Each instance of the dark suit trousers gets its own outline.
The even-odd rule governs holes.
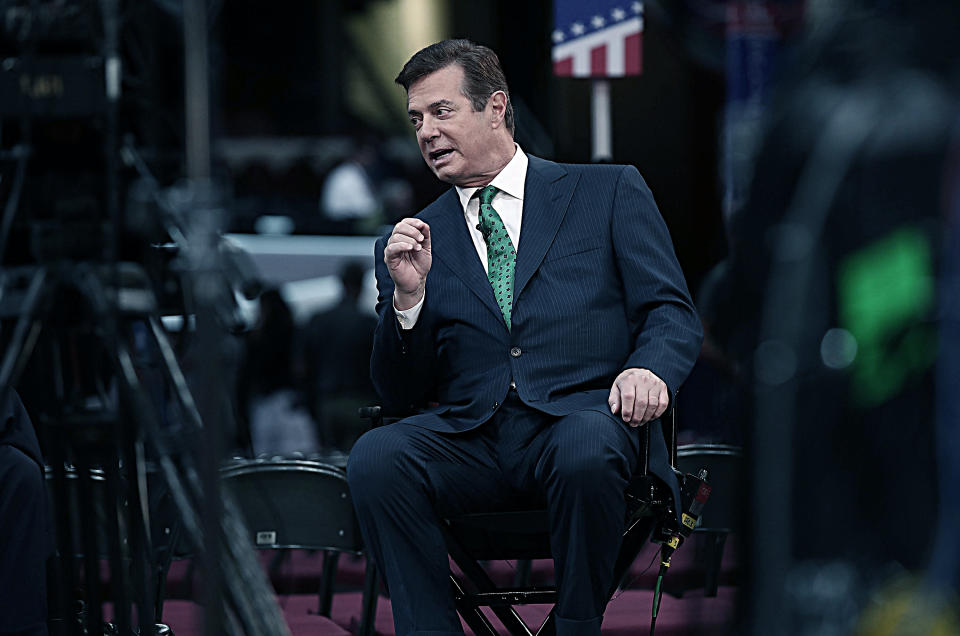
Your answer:
[[[638,461],[639,433],[606,413],[584,410],[558,419],[526,407],[513,392],[489,422],[466,433],[441,433],[400,422],[375,429],[361,437],[349,457],[348,478],[364,539],[389,587],[397,635],[433,632],[462,634],[461,623],[455,612],[449,580],[449,562],[440,528],[441,518],[462,513],[504,509],[533,501],[547,503],[559,597],[557,611],[558,634],[598,634],[624,525],[626,484]]]
[[[45,563],[50,550],[50,538],[47,533],[48,513],[44,477],[38,464],[19,449],[9,445],[0,445],[0,636],[39,636],[47,634],[47,618],[45,584]]]

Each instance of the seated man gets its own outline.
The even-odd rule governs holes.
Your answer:
[[[31,422],[14,389],[0,387],[0,636],[41,636],[47,634],[47,603],[45,585],[46,561],[51,552],[51,538],[49,534],[47,501],[42,460],[39,445]]]
[[[397,78],[408,94],[408,112],[425,162],[439,179],[454,186],[415,217],[402,220],[377,245],[378,321],[371,364],[373,379],[386,409],[419,413],[363,435],[350,455],[348,478],[365,540],[390,589],[397,633],[462,633],[448,581],[448,561],[440,526],[442,516],[500,508],[519,497],[534,497],[547,504],[558,588],[557,633],[598,635],[626,515],[624,489],[638,461],[639,429],[664,413],[698,355],[702,333],[664,223],[642,178],[631,166],[557,164],[525,154],[513,141],[514,119],[506,81],[494,51],[463,39],[434,43],[411,57]]]

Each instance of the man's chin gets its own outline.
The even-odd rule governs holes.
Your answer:
[[[435,167],[433,166],[429,166],[434,175],[442,182],[456,185],[457,178],[457,174],[446,166]]]

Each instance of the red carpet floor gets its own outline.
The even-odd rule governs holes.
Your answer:
[[[657,621],[656,633],[661,636],[720,636],[729,633],[735,610],[736,590],[721,586],[717,597],[707,598],[700,593],[690,592],[681,599],[664,596]],[[358,628],[361,600],[359,592],[349,592],[335,595],[331,620],[316,615],[316,595],[285,595],[277,598],[292,636],[346,636]],[[649,633],[653,595],[650,591],[628,590],[611,601],[605,614],[602,632],[605,636],[633,636]],[[171,600],[165,605],[164,622],[172,628],[177,636],[203,636],[203,612],[201,607],[191,601]],[[385,636],[394,634],[390,603],[388,599],[380,598],[375,624],[376,633]],[[536,631],[549,610],[549,605],[531,605],[518,607],[518,613]],[[492,623],[500,627],[492,612],[487,611]],[[473,633],[463,624],[466,634]]]

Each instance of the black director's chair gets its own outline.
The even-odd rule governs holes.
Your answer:
[[[514,607],[526,604],[556,604],[557,591],[555,586],[497,586],[482,565],[482,561],[550,559],[549,524],[545,508],[514,511],[474,513],[446,519],[444,531],[449,555],[463,574],[450,573],[457,611],[473,632],[478,635],[497,636],[499,632],[482,609],[487,606],[512,636],[553,636],[556,628],[553,608],[538,629],[527,626]],[[666,483],[651,472],[651,427],[645,425],[641,460],[625,494],[628,503],[627,518],[620,551],[615,562],[613,584],[608,596],[612,597],[628,574],[629,568],[648,540],[660,541],[679,534],[678,496],[684,476],[674,471],[675,484]],[[677,465],[677,451],[675,409],[660,419],[671,468]],[[370,419],[374,427],[397,420],[382,415],[380,406],[360,409],[360,416]]]

